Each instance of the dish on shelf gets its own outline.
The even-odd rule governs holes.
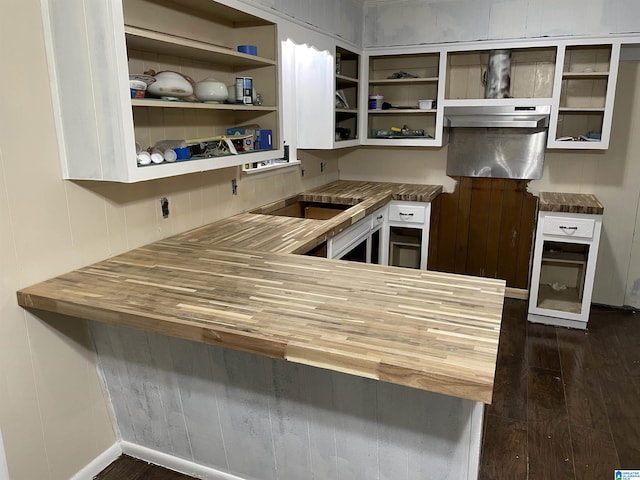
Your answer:
[[[225,84],[212,77],[209,77],[195,84],[194,93],[198,99],[206,103],[221,103],[228,99],[228,90]]]
[[[162,71],[154,75],[155,80],[156,81],[147,86],[147,90],[150,94],[166,100],[174,100],[192,96],[194,92],[192,82],[189,78],[177,72],[169,71]]]

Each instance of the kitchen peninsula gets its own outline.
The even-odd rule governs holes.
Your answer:
[[[358,203],[327,221],[244,213],[152,244],[18,291],[21,306],[92,320],[91,328],[125,450],[143,457],[153,451],[247,478],[306,478],[332,467],[350,478],[373,478],[370,468],[386,469],[397,478],[419,478],[420,472],[441,478],[477,478],[483,405],[491,401],[505,285],[503,281],[297,255],[309,250],[392,200],[431,201],[440,193],[442,187],[362,182],[336,182],[304,193],[305,198],[335,202],[356,199]],[[255,459],[240,460],[243,441],[254,445]],[[210,450],[221,439],[221,456]]]

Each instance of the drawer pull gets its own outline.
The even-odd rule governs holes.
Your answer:
[[[383,219],[383,215],[381,214],[382,215],[379,215],[375,218],[379,221]]]
[[[413,213],[407,213],[399,212],[399,215],[402,216],[412,216],[415,214]]]
[[[578,227],[576,226],[566,226],[560,225],[559,228],[564,231],[569,230],[573,232],[577,231]]]

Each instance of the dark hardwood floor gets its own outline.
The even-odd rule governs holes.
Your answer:
[[[192,477],[169,470],[126,455],[121,455],[117,460],[112,463],[93,479],[95,480],[192,480]]]
[[[640,469],[640,313],[600,307],[592,307],[588,332],[531,324],[526,321],[526,302],[506,299],[496,373],[493,403],[485,408],[485,420],[480,480],[556,480],[592,480],[611,479],[615,469]],[[185,480],[189,477],[123,455],[99,475],[96,480]]]
[[[613,478],[614,469],[640,469],[640,316],[633,312],[599,307],[592,307],[588,332],[528,323],[526,319],[526,305],[525,301],[506,300],[496,374],[493,403],[485,408],[485,423],[480,476],[481,480],[555,479],[596,480]]]

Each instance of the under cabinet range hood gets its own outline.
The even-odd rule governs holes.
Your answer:
[[[444,110],[445,122],[445,126],[452,127],[488,127],[511,128],[531,128],[535,129],[548,127],[551,105],[526,106],[504,105],[479,105],[477,106],[445,106]]]

